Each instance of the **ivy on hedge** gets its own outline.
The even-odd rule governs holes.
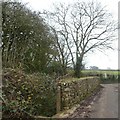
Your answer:
[[[3,103],[3,117],[6,116],[11,117],[9,116],[15,117],[19,117],[21,116],[26,117],[26,115],[22,113],[28,113],[32,115],[36,115],[51,116],[56,113],[56,89],[55,80],[48,75],[41,73],[36,73],[28,75],[23,72],[23,71],[11,69],[4,69],[3,72],[3,85],[2,89]]]

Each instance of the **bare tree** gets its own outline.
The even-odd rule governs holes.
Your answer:
[[[114,23],[111,16],[105,9],[105,8],[100,5],[100,3],[92,2],[84,3],[86,2],[76,2],[76,3],[69,5],[60,4],[59,6],[55,6],[55,12],[49,12],[51,17],[49,18],[52,18],[53,22],[51,22],[51,26],[53,24],[54,29],[59,33],[59,38],[62,38],[67,46],[67,48],[71,57],[71,61],[72,61],[75,72],[75,76],[78,77],[80,77],[80,73],[83,59],[86,53],[87,53],[92,50],[96,50],[95,49],[102,51],[104,47],[105,48],[110,49],[108,48],[113,49],[111,45],[112,45],[112,41],[115,40],[114,37],[114,33],[115,27],[113,23]]]
[[[70,53],[68,47],[67,49],[67,45],[62,37],[59,37],[59,35],[60,35],[58,31],[56,31],[52,26],[51,28],[54,34],[55,38],[55,44],[56,42],[55,47],[58,53],[58,56],[55,56],[57,61],[59,61],[62,66],[60,67],[62,67],[62,71],[63,75],[67,73],[66,72],[67,67],[70,63],[69,62],[71,61],[70,57]]]
[[[61,66],[62,64],[63,75],[67,73],[66,72],[67,67],[74,63],[74,59],[72,49],[75,46],[73,45],[71,40],[67,40],[69,39],[69,33],[66,28],[66,30],[62,27],[65,27],[65,25],[61,25],[63,24],[58,20],[62,19],[61,20],[63,19],[58,17],[64,17],[65,15],[65,13],[62,14],[62,12],[56,5],[55,11],[57,12],[44,11],[42,14],[40,11],[40,13],[43,17],[43,19],[44,17],[47,23],[48,21],[49,26],[50,26],[55,38],[55,47],[58,53],[58,56],[55,57],[55,60],[59,62],[60,62]],[[61,6],[62,9],[62,4],[60,4]]]

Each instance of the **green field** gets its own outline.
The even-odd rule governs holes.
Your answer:
[[[116,70],[82,70],[81,74],[81,78],[90,77],[95,76],[99,76],[101,81],[104,83],[110,83],[115,82],[119,82],[119,77],[118,76],[120,75],[120,71]],[[72,70],[68,70],[68,73],[73,76],[74,76],[74,71]],[[68,78],[63,81],[73,81],[73,79],[76,80],[75,78],[70,79],[72,78]]]
[[[87,76],[91,75],[102,74],[106,74],[104,73],[111,75],[120,75],[120,71],[116,70],[92,70],[88,69],[90,70],[82,70],[82,76],[86,76],[87,74]],[[74,74],[74,70],[68,70],[68,73],[72,75]]]
[[[82,73],[85,74],[91,74],[89,73],[94,74],[106,74],[104,73],[111,75],[118,75],[119,72],[119,76],[120,75],[120,71],[118,72],[118,70],[82,70]]]
[[[116,70],[83,70],[82,72],[82,76],[97,76],[95,75],[100,76],[100,79],[102,83],[118,83],[119,81],[119,79],[120,71]]]

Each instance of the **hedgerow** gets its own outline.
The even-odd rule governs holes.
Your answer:
[[[39,115],[47,116],[51,116],[56,113],[56,107],[55,109],[56,103],[56,89],[55,80],[48,75],[42,73],[26,74],[22,71],[21,70],[9,69],[4,69],[3,72],[3,81],[2,92],[3,108],[2,106],[3,112],[3,117],[23,117]]]

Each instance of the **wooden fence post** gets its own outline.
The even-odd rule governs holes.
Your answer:
[[[61,110],[61,86],[62,85],[58,84],[57,89],[57,98],[56,107],[56,111],[58,114]]]

